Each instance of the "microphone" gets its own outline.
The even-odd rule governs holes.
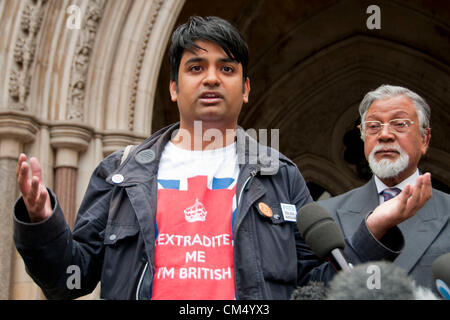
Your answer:
[[[407,276],[406,271],[386,261],[374,261],[357,265],[350,271],[342,271],[336,274],[334,278],[330,281],[327,290],[327,300],[440,300],[429,289],[416,286],[414,280]]]
[[[329,213],[321,206],[314,202],[307,204],[299,209],[297,217],[297,225],[300,232],[306,243],[314,253],[317,256],[321,259],[328,259],[336,271],[343,270],[351,270],[351,265],[349,265],[343,251],[342,251],[345,247],[345,241],[341,231],[336,223]]]
[[[432,273],[438,290],[442,297],[446,300],[450,300],[450,287],[449,289],[450,283],[450,253],[442,255],[435,260],[432,264]]]
[[[291,295],[290,300],[325,300],[326,298],[326,288],[323,282],[310,281],[307,285],[299,287],[296,288]]]

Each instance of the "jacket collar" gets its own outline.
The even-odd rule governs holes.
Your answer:
[[[161,155],[165,145],[171,138],[173,131],[178,128],[179,124],[174,124],[160,130],[152,135],[140,144],[135,147],[129,154],[127,158],[119,167],[107,176],[106,181],[113,185],[119,184],[122,187],[126,187],[142,183],[147,183],[157,172]],[[119,175],[122,177],[119,183],[113,177],[118,176]],[[145,153],[145,157],[141,156]]]
[[[368,183],[350,192],[348,202],[346,200],[344,205],[336,209],[337,218],[345,237],[349,238],[352,236],[368,213],[378,206],[378,198],[376,186],[373,177]]]
[[[445,210],[439,210],[437,203],[432,197],[414,216],[398,225],[406,240],[405,243],[405,247],[403,251],[396,260],[396,264],[402,267],[409,273],[448,222],[448,216],[444,214]]]
[[[113,172],[106,178],[107,182],[114,185],[115,183],[112,178],[116,175],[120,175],[124,178],[120,181],[120,186],[125,187],[141,183],[147,183],[151,177],[156,175],[163,150],[166,144],[170,141],[175,130],[179,128],[179,123],[175,123],[158,131],[132,150],[125,161]],[[292,163],[290,160],[276,150],[260,144],[243,129],[242,127],[238,126],[236,132],[237,152],[241,173],[256,171],[264,175],[272,175],[277,173],[279,168],[288,162]]]

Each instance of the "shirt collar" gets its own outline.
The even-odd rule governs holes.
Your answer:
[[[417,168],[416,171],[410,176],[393,187],[399,188],[401,191],[408,184],[412,185],[410,186],[415,186],[416,181],[419,176],[419,171]],[[376,175],[374,177],[377,189],[378,194],[379,194],[385,189],[390,187],[386,186]]]

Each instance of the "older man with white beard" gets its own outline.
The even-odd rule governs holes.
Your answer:
[[[396,265],[406,270],[418,285],[430,288],[437,293],[432,276],[431,265],[436,258],[450,251],[450,195],[432,188],[430,173],[421,174],[418,168],[419,159],[426,153],[431,136],[430,121],[431,113],[430,108],[424,99],[417,94],[406,88],[395,86],[383,85],[373,91],[367,93],[360,104],[359,110],[361,118],[361,137],[364,142],[364,152],[374,176],[367,184],[336,197],[318,202],[331,213],[340,226],[345,236],[350,236],[364,219],[374,241],[379,241],[384,244],[397,235],[398,227],[405,240],[405,246],[390,250],[401,252],[394,261]],[[400,206],[402,214],[398,214]]]

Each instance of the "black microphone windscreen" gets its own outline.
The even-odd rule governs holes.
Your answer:
[[[299,287],[298,286],[291,295],[291,300],[325,300],[326,298],[326,288],[323,282],[310,281],[307,285]]]
[[[450,285],[450,253],[445,253],[447,254],[442,255],[435,260],[432,264],[432,272],[434,279],[438,279],[444,281],[449,287]]]
[[[337,248],[344,249],[345,245],[345,240],[339,227],[329,213],[321,206],[314,202],[307,204],[299,209],[297,217],[297,224],[300,232],[306,243],[319,258],[324,259],[332,250]]]
[[[405,271],[391,263],[383,261],[377,261],[375,262],[369,262],[355,266],[351,271],[341,271],[330,281],[327,296],[328,300],[416,300],[416,288],[412,279],[408,277]]]

